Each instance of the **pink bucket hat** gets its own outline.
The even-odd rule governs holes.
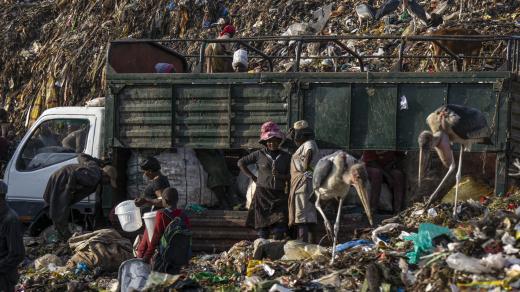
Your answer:
[[[265,122],[261,127],[261,130],[259,143],[261,144],[265,144],[265,140],[266,141],[274,137],[274,138],[278,138],[282,140],[284,139],[284,134],[280,131],[279,126],[275,123],[271,121],[267,121],[269,122]]]

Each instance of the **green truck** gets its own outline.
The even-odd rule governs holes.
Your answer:
[[[509,43],[506,70],[481,72],[359,72],[219,73],[215,74],[189,73],[188,63],[185,57],[154,41],[125,40],[113,42],[108,50],[106,76],[108,90],[104,108],[92,107],[56,108],[45,111],[23,138],[6,169],[6,180],[9,186],[8,199],[23,217],[29,220],[43,206],[42,193],[49,175],[61,166],[75,162],[75,153],[53,153],[44,157],[44,163],[33,163],[38,151],[27,151],[29,143],[36,138],[43,125],[57,121],[78,120],[88,123],[89,129],[84,152],[97,157],[110,157],[121,175],[119,179],[121,185],[127,185],[128,161],[131,151],[175,152],[179,148],[236,150],[256,149],[260,125],[270,119],[287,130],[293,122],[305,118],[315,130],[318,144],[323,149],[343,149],[356,152],[369,149],[407,151],[412,157],[418,150],[417,137],[426,128],[425,119],[427,115],[443,104],[452,103],[475,107],[484,113],[493,132],[492,145],[474,147],[472,151],[489,153],[494,159],[495,193],[503,193],[511,182],[508,176],[508,165],[520,153],[520,85],[518,78],[520,42],[518,36],[500,39]],[[242,228],[245,212],[229,212],[215,211],[195,218],[194,228],[199,230],[199,248],[208,250],[226,248],[232,241],[255,236],[250,230]],[[96,200],[94,195],[77,205],[82,215],[95,213]],[[154,74],[153,65],[159,61],[173,64],[177,73],[167,74]],[[115,200],[123,200],[127,190],[123,187],[112,199],[101,203],[107,207]],[[355,213],[349,220],[358,226],[366,220]],[[30,176],[34,183],[30,186],[26,183]],[[407,173],[412,178],[416,173]],[[309,38],[300,42],[311,42]]]

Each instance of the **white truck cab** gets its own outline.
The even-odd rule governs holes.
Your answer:
[[[50,176],[56,171],[65,165],[77,163],[77,154],[84,153],[99,158],[103,150],[103,129],[104,107],[56,107],[45,111],[38,119],[24,136],[17,147],[5,170],[4,180],[8,187],[7,199],[11,207],[16,210],[22,221],[29,221],[44,207],[43,194]],[[83,213],[89,214],[94,213],[95,195],[93,194],[73,207]]]

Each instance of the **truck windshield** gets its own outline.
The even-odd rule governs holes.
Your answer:
[[[33,132],[30,137],[23,146],[21,153],[17,159],[16,166],[19,171],[30,171],[39,169],[75,158],[78,153],[82,153],[85,149],[89,128],[89,121],[85,119],[54,119],[42,122]]]

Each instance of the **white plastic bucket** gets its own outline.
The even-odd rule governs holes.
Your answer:
[[[121,225],[122,229],[127,232],[133,232],[137,230],[142,227],[141,213],[140,209],[135,204],[133,200],[128,200],[123,202],[122,202],[116,206],[115,213],[117,215]]]
[[[145,224],[146,229],[148,234],[148,238],[150,242],[151,240],[153,235],[155,224],[155,219],[157,211],[154,211],[150,212],[144,213],[143,217]]]

